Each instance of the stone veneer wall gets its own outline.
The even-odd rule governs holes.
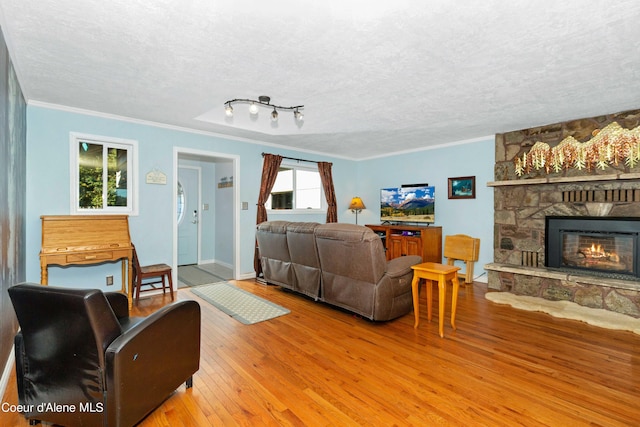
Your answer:
[[[19,327],[7,290],[11,286],[26,279],[26,252],[25,248],[26,232],[25,224],[26,208],[26,134],[26,104],[2,32],[0,31],[0,234],[0,366],[7,368],[5,372],[9,372],[10,364],[7,363],[13,350],[14,337]]]
[[[554,272],[544,268],[545,217],[549,215],[640,217],[640,165],[631,170],[623,164],[603,170],[581,171],[573,168],[557,173],[548,174],[543,170],[519,177],[515,174],[514,159],[530,149],[536,141],[545,141],[552,147],[570,135],[582,142],[589,140],[594,130],[602,128],[614,121],[629,129],[640,126],[640,110],[571,121],[496,135],[495,183],[489,183],[495,190],[494,236],[494,263],[487,266],[489,273],[489,288],[554,300],[569,300],[588,307],[602,308],[640,318],[640,282],[619,280]]]

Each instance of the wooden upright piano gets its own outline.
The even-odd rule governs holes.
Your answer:
[[[130,308],[132,304],[133,248],[129,232],[128,215],[61,215],[59,216],[41,216],[42,226],[42,245],[40,254],[41,280],[42,285],[48,285],[48,265],[83,265],[122,260],[122,292],[127,294]]]

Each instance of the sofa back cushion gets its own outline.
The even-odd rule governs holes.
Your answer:
[[[314,235],[315,229],[321,224],[314,222],[292,222],[287,225],[287,242],[289,250],[289,254],[296,279],[296,291],[303,293],[315,299],[319,298],[321,277],[320,264]]]
[[[295,285],[295,278],[290,258],[286,232],[289,222],[285,221],[266,221],[257,226],[256,235],[262,267],[264,275],[264,279],[271,283],[277,284],[290,289],[293,289]]]
[[[386,258],[380,237],[369,228],[352,224],[332,223],[319,225],[315,232],[321,266],[323,271],[327,271],[347,277],[373,283],[377,283],[386,270]]]
[[[349,309],[365,316],[371,318],[373,313],[375,300],[375,286],[384,275],[387,264],[383,246],[380,237],[367,227],[350,224],[331,223],[318,226],[315,231],[316,240],[322,273],[323,300],[329,303]]]

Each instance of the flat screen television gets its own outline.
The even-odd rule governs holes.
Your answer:
[[[380,204],[380,216],[381,222],[402,223],[425,223],[429,224],[435,222],[435,187],[431,186],[417,186],[413,187],[387,188],[381,189]]]

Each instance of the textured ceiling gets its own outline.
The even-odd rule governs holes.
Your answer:
[[[60,106],[160,123],[356,159],[361,159],[482,137],[497,133],[640,107],[640,3],[636,0],[483,0],[379,1],[351,0],[245,0],[229,1],[207,0],[0,0],[0,20],[24,94],[30,104]],[[305,105],[305,123],[296,126],[292,114],[282,112],[275,128],[269,120],[269,109],[261,109],[257,120],[250,119],[246,105],[237,105],[231,121],[224,114],[224,102],[234,98],[254,98],[267,94],[275,105]]]

